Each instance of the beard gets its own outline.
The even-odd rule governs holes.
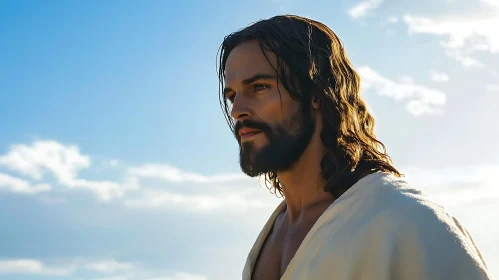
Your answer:
[[[290,170],[303,154],[309,143],[315,130],[315,123],[308,105],[305,105],[287,121],[283,123],[271,126],[265,123],[248,120],[237,123],[235,127],[235,134],[240,146],[240,166],[243,172],[252,178],[267,173],[272,172],[276,173]],[[242,143],[238,133],[241,127],[251,128],[260,130],[269,142],[263,147],[257,148],[253,142],[248,142]]]

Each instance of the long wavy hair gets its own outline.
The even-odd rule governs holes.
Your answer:
[[[274,68],[280,81],[293,98],[302,103],[311,103],[312,97],[319,98],[320,110],[323,120],[323,129],[321,133],[321,140],[327,151],[321,162],[321,173],[324,190],[336,197],[341,195],[364,175],[378,171],[389,172],[399,177],[403,175],[394,167],[383,143],[377,139],[374,133],[375,120],[369,112],[360,94],[360,78],[347,57],[341,41],[331,29],[322,23],[306,18],[293,15],[284,15],[261,20],[231,34],[225,37],[219,51],[218,72],[220,87],[219,101],[229,125],[234,132],[235,121],[230,115],[231,106],[223,94],[226,61],[230,52],[241,43],[252,40],[258,41],[261,49],[274,53],[277,57],[277,64]],[[283,191],[276,172],[267,172],[265,176],[266,185],[283,195]]]

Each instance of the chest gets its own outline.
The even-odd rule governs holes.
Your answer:
[[[270,233],[263,245],[254,267],[252,278],[254,280],[279,280],[285,272],[288,266],[302,243],[310,228],[308,227],[293,229],[278,229]]]

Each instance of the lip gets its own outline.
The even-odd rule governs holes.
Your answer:
[[[240,135],[241,140],[246,139],[253,136],[258,134],[262,132],[262,131],[256,129],[246,128],[241,128],[239,132],[239,137]]]

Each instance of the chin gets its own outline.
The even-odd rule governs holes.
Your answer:
[[[266,140],[262,139],[250,139],[248,140],[242,141],[242,146],[247,146],[249,145],[253,151],[257,152],[267,145],[268,143]]]

